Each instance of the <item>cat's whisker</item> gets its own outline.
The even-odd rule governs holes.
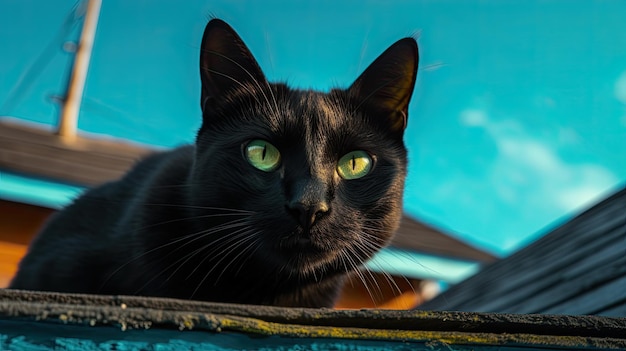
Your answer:
[[[248,222],[246,218],[242,219],[239,219],[224,223],[210,228],[190,235],[185,236],[185,238],[189,238],[195,236],[195,238],[186,242],[178,248],[175,250],[177,250],[197,240],[200,240],[216,233],[226,230],[233,229],[245,226],[248,226]]]
[[[177,260],[163,269],[159,271],[159,273],[155,275],[148,281],[138,289],[137,293],[141,291],[153,281],[160,276],[166,272],[181,261],[185,260],[163,281],[161,285],[165,284],[168,281],[181,269],[183,265],[196,255],[196,254],[201,252],[215,243],[211,242],[181,257]],[[227,226],[223,226],[217,230],[212,230],[204,232],[195,233],[194,235],[198,235],[200,236],[192,240],[193,241],[224,230],[234,228]],[[184,246],[190,242],[188,242],[183,245],[168,253],[164,258],[179,250]],[[227,235],[234,234],[234,232]],[[210,229],[216,229],[216,227]],[[239,230],[246,229],[243,228]],[[192,272],[190,275],[194,273]]]
[[[378,272],[384,276],[386,280],[393,292],[395,297],[402,296],[403,292],[396,281],[390,273],[386,272],[380,263],[374,262],[375,265],[379,268]],[[411,292],[415,295],[419,294],[414,285],[405,275],[395,275],[399,278],[410,288]],[[404,306],[408,309],[414,306]],[[364,267],[368,270],[370,268]]]
[[[359,257],[361,262],[365,261],[364,257],[368,257],[375,251],[371,250],[371,247],[369,247],[365,244],[360,243],[356,243],[353,248],[356,250],[360,251],[360,252],[363,256]],[[369,277],[374,284],[375,284],[379,299],[382,299],[384,296],[382,289],[378,283],[378,281],[374,276],[371,270],[365,268],[365,273],[366,271],[369,276]]]
[[[402,295],[402,289],[398,285],[391,275],[383,270],[379,263],[375,262],[375,264],[380,268],[380,272],[387,283],[390,287],[395,297]],[[369,240],[365,240],[360,242],[358,246],[360,247],[362,251],[372,252],[371,253],[379,251],[384,245]],[[361,234],[367,239],[370,238],[378,239],[379,238],[369,233],[365,232]],[[414,287],[406,277],[402,276],[402,277],[415,293]],[[372,271],[366,266],[362,267],[369,272]],[[375,278],[372,276],[374,280]]]
[[[377,306],[377,303],[373,293],[365,277],[354,260],[350,257],[350,253],[348,252],[344,249],[339,253],[345,257],[348,263],[352,268],[352,270],[356,275],[362,283],[375,306]]]
[[[236,235],[245,230],[248,226],[247,224],[243,224],[245,227],[239,229],[222,236],[219,238],[194,250],[175,262],[176,263],[180,262],[182,259],[186,259],[179,266],[168,278],[168,280],[187,262],[191,259],[197,254],[203,252],[205,249],[214,245],[218,242],[228,237]],[[234,229],[238,226],[232,226],[228,227],[222,227],[219,231],[230,229]],[[200,265],[199,265],[190,273],[189,273],[186,279],[189,279]],[[204,233],[199,239],[205,238],[207,235],[211,235],[214,233]],[[208,252],[207,257],[215,251]]]
[[[393,254],[401,259],[408,261],[412,264],[418,265],[424,269],[429,271],[436,275],[441,275],[441,272],[438,271],[432,268],[425,265],[414,257],[409,254],[409,253],[402,250],[395,250],[394,249]]]
[[[218,207],[210,206],[205,206],[184,204],[161,203],[142,203],[142,205],[147,206],[175,207],[182,208],[200,209],[205,210],[226,211],[253,214],[256,212],[254,211],[239,209],[234,209]]]
[[[175,188],[173,189],[179,188],[183,188],[200,186],[207,185],[204,183],[197,183],[187,182],[189,183],[179,184],[169,184],[155,185],[150,188],[155,189],[164,189]]]
[[[339,251],[339,255],[338,255],[340,262],[340,263],[343,267],[345,271],[345,272],[349,272],[350,270],[347,265],[346,260],[343,253],[344,252],[343,249]]]
[[[237,223],[243,219],[237,219],[230,222],[225,223],[224,225],[213,227],[209,229],[186,235],[146,251],[127,261],[107,276],[98,290],[102,290],[109,280],[119,272],[125,267],[134,262],[152,253],[167,247],[196,236],[196,238],[191,240],[180,247],[174,250],[169,252],[164,258],[170,255],[179,249],[193,241],[197,240],[202,237],[225,229],[229,229],[236,225]]]
[[[390,285],[393,284],[392,290],[398,292],[398,296],[403,293],[393,277],[389,273],[385,272],[381,264],[374,260],[374,264],[378,266],[379,270],[385,277],[385,279]],[[369,232],[385,232],[384,230],[370,227],[364,224],[363,228],[365,231],[361,234],[367,237],[376,239],[378,237]],[[427,268],[420,263],[412,257],[406,253],[401,251],[400,252],[394,251],[394,255],[400,255],[404,259],[410,259],[412,263],[416,263],[425,268]],[[410,288],[413,293],[418,294],[412,282],[404,275],[397,276],[402,279]],[[379,246],[374,244],[373,248],[377,251],[383,247],[383,245]],[[383,220],[370,219],[366,221],[368,222],[382,221]],[[384,258],[379,258],[379,260],[382,259],[384,260]]]
[[[254,239],[242,250],[234,257],[229,261],[227,265],[223,268],[221,273],[219,274],[214,283],[214,286],[216,286],[220,280],[223,275],[233,263],[237,261],[241,256],[256,245],[258,246],[259,239],[256,235],[252,235],[247,238],[243,240],[242,239],[242,243],[250,240],[250,239]],[[241,268],[241,267],[237,270],[238,273]],[[231,252],[233,251],[232,249]]]
[[[246,213],[252,214],[256,213],[255,211],[240,209],[227,208],[211,206],[204,206],[187,204],[165,203],[153,203],[145,202],[140,204],[143,206],[166,207],[183,208],[198,209],[205,210],[224,211]],[[91,202],[101,202],[105,204],[123,204],[129,201],[123,201],[111,199],[106,199],[99,197],[95,197],[88,194],[81,195],[81,198],[87,199]]]
[[[317,277],[317,274],[316,269],[313,269],[311,270],[314,278],[314,281],[317,282],[319,281]]]
[[[432,64],[425,65],[422,67],[420,67],[420,71],[434,71],[439,69],[443,67],[449,66],[450,65],[443,62],[439,61],[441,62],[430,63]]]
[[[242,261],[239,267],[235,273],[234,272],[234,276],[240,275],[239,274],[241,270],[245,265],[245,264],[250,258],[254,256],[255,252],[261,247],[260,242],[261,244],[262,239],[259,235],[257,237],[251,245],[256,245],[256,247],[250,253],[246,259]],[[258,235],[258,232],[257,234],[254,235]]]
[[[232,242],[246,236],[250,231],[249,227],[245,227],[219,238],[211,243],[213,247],[211,251],[205,253],[205,257],[188,275],[186,279],[189,279],[202,265],[205,261],[211,257],[216,252],[221,250],[224,246],[228,245]],[[224,253],[222,249],[222,256]]]
[[[386,243],[380,242],[380,238],[370,233],[364,232],[360,233],[358,242],[355,242],[355,245],[363,248],[364,250],[365,257],[369,257],[373,253],[378,251],[385,246]]]
[[[247,213],[225,213],[223,214],[211,214],[194,216],[174,219],[155,223],[135,229],[137,231],[146,229],[163,225],[177,222],[195,220],[202,219],[219,217],[238,216],[251,216]]]
[[[231,246],[229,251],[228,252],[223,254],[222,256],[212,267],[204,276],[202,280],[198,283],[195,289],[192,293],[190,298],[193,298],[197,292],[214,270],[227,256],[237,248],[244,244],[252,236],[248,236],[245,240],[240,241]]]
[[[275,111],[276,114],[278,114],[280,110],[278,106],[277,100],[273,92],[273,90],[269,82],[269,81],[266,80],[266,85],[274,103]],[[274,65],[272,57],[271,52],[269,49],[269,38],[266,32],[265,35],[265,41],[268,53],[271,68],[274,69]],[[275,115],[276,118],[279,115]]]
[[[393,278],[392,275],[384,270],[380,263],[374,262],[375,265],[379,268],[378,273],[378,274],[382,275],[385,280],[385,281],[389,286],[391,290],[395,297],[397,297],[401,295],[402,294],[402,290]],[[364,266],[364,269],[371,271],[367,266]],[[407,283],[409,282],[407,279]]]

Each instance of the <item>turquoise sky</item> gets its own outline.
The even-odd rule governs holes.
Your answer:
[[[503,0],[407,1],[140,1],[104,0],[79,124],[80,130],[169,147],[191,142],[200,123],[198,60],[201,33],[210,15],[224,19],[234,27],[249,46],[270,80],[285,80],[293,86],[326,90],[334,86],[347,87],[373,59],[400,37],[417,35],[422,59],[405,138],[411,153],[405,205],[407,213],[496,254],[507,254],[626,183],[626,2],[618,0],[507,1]],[[51,97],[61,94],[68,75],[70,55],[60,50],[64,40],[76,38],[78,27],[59,37],[59,32],[75,1],[2,0],[0,8],[0,116],[14,116],[28,121],[55,124],[59,109]]]

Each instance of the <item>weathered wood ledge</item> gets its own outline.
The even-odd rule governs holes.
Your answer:
[[[345,310],[289,308],[212,303],[160,298],[152,298],[125,296],[105,296],[35,292],[11,290],[0,290],[0,324],[12,323],[62,324],[83,328],[114,328],[120,332],[131,329],[162,330],[184,330],[208,333],[234,332],[251,335],[308,338],[376,340],[423,343],[434,342],[450,345],[511,346],[538,347],[543,348],[626,349],[626,319],[590,316],[538,315],[525,315],[424,311]]]

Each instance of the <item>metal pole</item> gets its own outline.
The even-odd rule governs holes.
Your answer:
[[[75,56],[75,59],[71,74],[66,97],[62,107],[62,113],[58,128],[57,133],[63,140],[71,142],[76,139],[77,122],[90,59],[101,5],[101,0],[88,0],[86,12],[80,39]]]

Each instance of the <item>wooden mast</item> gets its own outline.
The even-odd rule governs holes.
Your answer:
[[[101,0],[88,0],[84,23],[76,53],[71,75],[66,96],[62,106],[62,112],[58,128],[57,133],[64,141],[71,142],[76,139],[77,122],[85,83],[89,66],[90,59],[101,6]]]

